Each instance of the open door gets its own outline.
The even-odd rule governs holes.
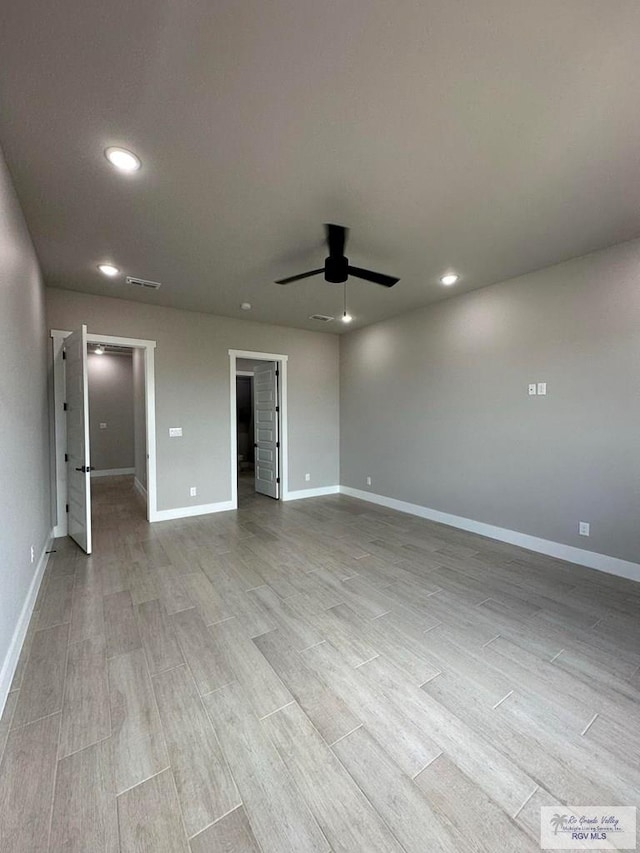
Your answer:
[[[87,328],[84,324],[80,330],[74,332],[65,339],[64,348],[66,385],[67,455],[67,481],[68,535],[89,555],[92,549],[91,524],[90,460],[87,358]]]
[[[279,499],[279,439],[278,370],[276,362],[264,362],[254,367],[254,394],[255,488],[256,492]]]

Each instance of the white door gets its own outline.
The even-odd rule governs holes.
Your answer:
[[[279,376],[277,362],[264,362],[254,367],[254,403],[255,491],[277,499],[279,495],[279,429],[278,384]]]
[[[92,549],[91,530],[90,462],[87,359],[87,328],[84,324],[79,331],[74,332],[65,339],[64,347],[65,359],[67,446],[67,479],[68,535],[89,555]]]

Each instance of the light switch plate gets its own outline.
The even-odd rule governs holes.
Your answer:
[[[590,536],[590,523],[586,522],[579,522],[579,534],[585,536]]]
[[[169,428],[169,436],[172,437],[181,437],[183,433],[182,432],[182,428],[180,427],[175,427],[173,428]]]
[[[102,422],[99,423],[99,427],[102,431],[103,430],[107,429],[107,423],[103,422]]]
[[[545,382],[541,382],[537,383],[537,394],[540,395],[546,395],[547,393],[547,383]]]

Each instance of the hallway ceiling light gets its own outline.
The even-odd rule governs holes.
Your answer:
[[[120,270],[112,264],[108,263],[102,263],[98,265],[99,271],[105,275],[109,277],[114,277],[120,274]]]
[[[97,345],[94,351],[95,354],[100,355],[104,354],[105,351],[103,346],[101,345]]]
[[[348,323],[352,322],[353,318],[346,310],[341,317],[343,323]]]
[[[443,285],[448,286],[455,284],[458,281],[459,277],[456,273],[449,273],[444,275],[440,279],[440,281]]]
[[[138,171],[141,167],[141,160],[133,153],[124,148],[114,147],[110,147],[105,150],[105,156],[114,167],[123,172],[128,173],[132,173]]]
[[[240,306],[241,310],[246,311],[251,310],[252,307],[250,302],[242,302]]]

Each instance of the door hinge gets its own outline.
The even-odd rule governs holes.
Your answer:
[[[63,406],[64,411],[66,411],[68,410],[68,406],[66,402],[65,403],[64,401]]]
[[[69,461],[69,457],[67,453],[65,453],[64,458],[65,462],[67,462]]]
[[[69,504],[67,503],[65,507],[65,510],[67,514],[69,511]]]
[[[276,443],[276,448],[279,448],[280,447],[280,443],[278,440]]]
[[[65,360],[66,360],[67,356],[66,355],[66,350],[63,349],[62,352],[62,359]]]
[[[279,406],[276,406],[275,409],[276,412],[279,412],[280,410]]]
[[[279,369],[276,369],[275,374],[276,377],[279,377],[280,374]]]
[[[280,479],[278,476],[276,479],[276,483],[278,484],[280,483]]]

